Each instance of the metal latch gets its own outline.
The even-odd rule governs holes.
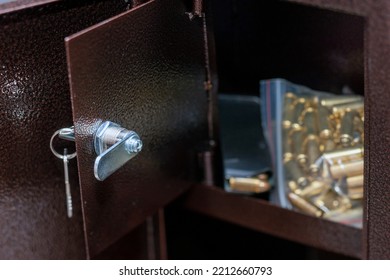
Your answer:
[[[98,128],[94,136],[94,145],[95,151],[98,155],[94,163],[94,175],[97,180],[103,181],[121,167],[128,161],[137,155],[142,149],[142,142],[139,136],[136,132],[127,130],[119,125],[110,121],[104,121]],[[75,141],[74,127],[60,129],[58,135],[61,139],[72,141]]]
[[[95,151],[98,156],[95,161],[94,166],[94,174],[96,179],[100,181],[104,180],[125,164],[128,161],[137,155],[142,149],[142,142],[139,136],[136,132],[128,130],[115,123],[109,121],[105,121],[100,125],[95,134],[94,139],[94,143]]]

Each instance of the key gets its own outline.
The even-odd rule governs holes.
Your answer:
[[[53,141],[57,135],[61,139],[74,141],[74,127],[67,128],[63,128],[56,131],[52,136],[50,140],[50,146],[49,144],[50,149],[55,156],[63,161],[64,171],[64,178],[66,198],[67,217],[70,218],[73,216],[73,210],[71,192],[70,184],[69,179],[69,172],[68,168],[69,160],[75,158],[77,155],[77,153],[68,154],[68,151],[65,147],[63,154],[59,153],[54,149]]]
[[[68,158],[67,150],[65,147],[63,156],[64,172],[64,176],[65,188],[66,196],[67,214],[68,218],[71,218],[73,216],[73,212],[72,199],[70,185],[69,180],[68,161],[69,163]]]

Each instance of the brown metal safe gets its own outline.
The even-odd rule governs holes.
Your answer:
[[[388,100],[390,85],[390,5],[387,1],[307,0],[283,1],[222,1],[176,0],[130,1],[110,0],[74,2],[17,0],[0,4],[0,120],[2,141],[0,163],[0,259],[167,258],[166,230],[168,234],[168,253],[171,249],[175,258],[189,258],[193,255],[180,254],[176,241],[185,243],[198,236],[185,231],[185,223],[180,224],[180,219],[193,221],[215,245],[220,238],[206,233],[213,223],[201,219],[217,218],[240,226],[233,230],[225,225],[223,235],[240,242],[241,231],[249,227],[253,243],[274,236],[277,243],[290,241],[354,258],[384,259],[390,257],[390,247],[387,237],[390,225],[388,185],[390,181],[388,149],[390,136]],[[229,194],[220,189],[218,131],[218,122],[215,101],[218,89],[227,92],[257,93],[258,80],[280,76],[320,89],[339,92],[346,83],[356,92],[365,96],[365,151],[365,200],[363,230],[311,217],[275,206],[265,200]],[[143,151],[103,182],[95,179],[93,169],[96,156],[93,143],[94,133],[103,121],[112,121],[139,134],[143,142]],[[49,150],[49,140],[55,130],[75,126],[76,159],[69,162],[71,188],[73,197],[73,218],[67,218],[62,163]],[[55,147],[60,150],[71,143],[59,140]],[[281,257],[302,258],[292,252]],[[174,206],[169,206],[165,218],[163,209],[175,200]],[[177,212],[192,213],[178,219]],[[269,237],[256,235],[256,231],[264,233]],[[182,229],[175,233],[174,227]]]

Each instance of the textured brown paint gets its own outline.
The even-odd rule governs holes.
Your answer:
[[[149,259],[147,236],[148,238],[147,226],[146,221],[138,226],[119,240],[114,244],[99,254],[94,257],[93,260],[144,260]]]
[[[390,162],[389,158],[390,152],[390,110],[389,106],[390,94],[390,16],[390,2],[385,0],[381,1],[373,1],[369,15],[367,18],[366,43],[366,84],[365,107],[365,129],[366,133],[365,152],[365,174],[366,223],[364,235],[366,239],[365,257],[371,259],[390,259],[390,194],[389,190],[390,186]]]
[[[0,162],[0,259],[85,259],[85,252],[76,160],[70,160],[70,175],[73,199],[74,216],[71,220],[66,217],[63,166],[61,161],[53,156],[49,148],[49,140],[55,130],[72,124],[72,117],[64,41],[64,37],[110,17],[124,10],[125,5],[116,1],[94,2],[86,1],[81,4],[55,3],[12,13],[0,15],[0,137],[2,141],[0,148],[1,153]]]
[[[24,9],[38,6],[54,2],[61,1],[59,0],[44,0],[38,1],[40,0],[15,0],[17,1],[13,1],[0,4],[0,14],[8,13],[9,12],[16,11]]]
[[[373,3],[377,1],[373,0],[358,1],[340,0],[288,0],[288,2],[293,2],[317,7],[323,9],[327,9],[345,13],[364,16],[368,15],[370,10],[372,10]],[[382,1],[384,0],[379,0]]]
[[[361,258],[361,230],[326,220],[316,218],[275,206],[265,201],[258,199],[246,197],[239,195],[228,193],[218,188],[199,185],[191,189],[189,193],[184,196],[184,202],[187,208],[213,217],[227,221],[246,227],[283,238],[321,249],[350,256],[357,258]]]
[[[89,1],[83,4],[56,3],[44,4],[27,0],[0,6],[0,39],[2,43],[0,51],[0,125],[2,142],[0,164],[0,258],[85,258],[80,212],[78,204],[75,161],[71,162],[71,175],[76,217],[71,220],[66,219],[65,212],[62,167],[60,162],[52,156],[46,146],[52,132],[60,127],[67,126],[72,122],[63,41],[64,37],[119,13],[123,8],[121,1]],[[389,20],[390,9],[388,1],[311,0],[295,0],[294,2],[364,16],[366,21],[365,40],[365,120],[366,140],[365,171],[366,217],[363,233],[363,258],[390,258],[389,234],[390,230],[390,195],[388,191],[390,179],[388,154],[389,150],[390,129],[388,124],[390,117],[388,105],[390,82]],[[352,237],[354,244],[348,243],[342,251],[354,256],[360,256],[360,233],[354,231]],[[294,223],[303,224],[308,221],[316,225],[323,222],[294,213]],[[278,219],[284,220],[291,215],[287,210],[266,206],[270,213],[279,213]],[[211,210],[206,211],[213,216],[222,215],[215,204]],[[344,228],[336,225],[334,236],[344,235]],[[281,236],[287,231],[276,227],[270,233]],[[332,250],[333,246],[345,239],[341,238],[332,245],[320,244],[323,248]],[[220,199],[209,196],[210,205]],[[37,8],[26,9],[27,5],[41,5]],[[161,22],[162,18],[157,13],[153,16]],[[191,198],[193,206],[200,201]],[[197,198],[202,200],[203,191]],[[18,9],[26,10],[9,13]],[[263,226],[255,226],[261,231]]]
[[[155,220],[156,231],[157,230],[156,236],[158,248],[157,253],[157,258],[163,260],[169,259],[168,258],[167,247],[166,234],[165,219],[164,208],[160,209],[156,215]]]
[[[365,152],[365,208],[363,232],[363,257],[371,259],[390,259],[390,245],[388,241],[390,237],[390,191],[390,162],[389,158],[390,150],[390,129],[389,125],[390,115],[389,103],[390,89],[390,2],[385,0],[375,1],[358,1],[336,0],[329,1],[321,0],[299,0],[294,2],[298,2],[316,6],[364,16],[366,24],[365,29]]]
[[[205,71],[205,61],[202,20],[189,20],[185,5],[180,1],[160,0],[143,5],[66,39],[69,66],[79,168],[86,232],[90,256],[94,255],[122,236],[186,189],[189,184],[185,182],[193,171],[196,160],[196,146],[207,140],[207,97],[204,89]],[[93,146],[93,133],[102,120],[110,120],[138,133],[144,142],[143,151],[110,177],[102,182],[97,181],[93,174],[93,166],[96,156]]]

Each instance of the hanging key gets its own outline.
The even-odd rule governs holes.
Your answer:
[[[65,147],[64,152],[63,158],[64,168],[64,174],[65,188],[66,198],[67,212],[68,218],[71,218],[73,216],[73,212],[72,201],[70,185],[69,181],[68,162],[68,157],[67,150]]]
[[[70,140],[72,140],[65,137],[61,137],[64,135],[74,135],[74,131],[73,127],[69,128],[64,128],[56,131],[51,138],[50,143],[50,148],[53,154],[58,158],[63,160],[64,174],[65,191],[66,199],[67,215],[70,219],[73,215],[73,209],[71,192],[71,188],[69,180],[69,170],[68,168],[69,160],[75,157],[76,157],[76,152],[71,154],[68,154],[66,147],[63,154],[58,153],[54,148],[53,145],[53,140],[58,134],[60,138]]]

